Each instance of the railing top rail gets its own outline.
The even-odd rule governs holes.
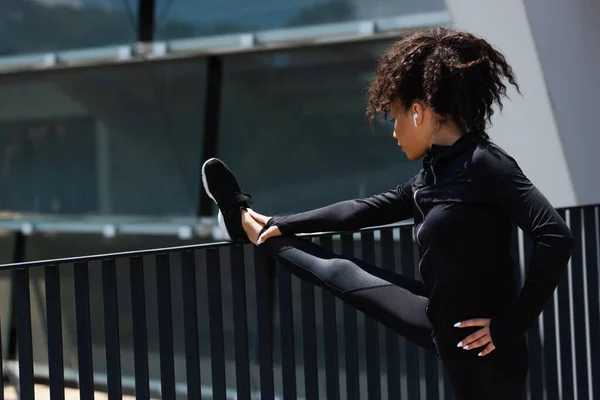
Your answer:
[[[100,260],[111,258],[127,257],[148,255],[181,251],[205,249],[210,248],[218,248],[231,245],[229,242],[214,242],[192,245],[150,249],[122,252],[73,257],[32,261],[17,263],[0,264],[0,271],[4,270],[35,267],[55,264],[76,262]],[[408,220],[388,225],[365,228],[359,231],[373,231],[385,228],[394,228],[412,226],[414,221]],[[356,233],[354,232],[323,232],[300,235],[306,237],[317,237],[327,235],[349,233]],[[585,205],[570,207],[564,207],[556,208],[559,210],[571,210],[600,207],[596,204]]]
[[[113,258],[130,257],[183,251],[225,247],[232,244],[229,242],[213,242],[200,244],[170,247],[149,249],[112,253],[100,254],[52,259],[31,261],[26,262],[14,263],[0,264],[0,271],[4,270],[29,268],[57,264],[101,260]],[[410,220],[388,225],[371,227],[359,231],[373,231],[388,228],[394,228],[412,226],[413,222]],[[320,232],[298,236],[311,237],[316,237],[335,234],[352,233],[356,232]]]

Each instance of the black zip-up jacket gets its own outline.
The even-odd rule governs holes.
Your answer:
[[[555,289],[568,263],[573,243],[571,232],[563,220],[549,202],[525,176],[514,159],[496,145],[487,140],[465,135],[451,146],[432,145],[423,162],[424,168],[412,179],[393,190],[364,199],[344,201],[312,211],[291,215],[274,217],[269,225],[277,225],[283,234],[356,230],[365,227],[383,225],[414,217],[416,239],[421,252],[420,273],[428,293],[429,301],[426,312],[434,328],[433,336],[444,327],[451,327],[455,322],[473,318],[491,318],[490,330],[494,345],[500,347],[515,339],[522,338],[527,329],[532,326]],[[511,228],[514,221],[535,243],[525,283],[519,295],[516,280],[516,270],[511,257]]]

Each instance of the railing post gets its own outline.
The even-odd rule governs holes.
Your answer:
[[[102,279],[103,289],[104,311],[105,337],[105,350],[107,370],[107,376],[108,396],[112,399],[117,399],[122,397],[121,369],[120,350],[119,325],[119,320],[117,290],[117,282],[115,264],[114,259],[111,258],[102,260]]]
[[[275,291],[274,281],[275,267],[273,258],[268,256],[258,248],[254,248],[255,280],[255,285],[257,296],[257,319],[258,341],[259,357],[258,357],[260,377],[260,388],[261,398],[270,399],[275,398],[273,367],[273,346],[275,307],[274,295]]]
[[[199,350],[198,337],[197,295],[196,288],[196,273],[195,256],[193,251],[184,251],[181,255],[182,287],[183,295],[184,318],[185,338],[186,365],[187,381],[187,399],[201,398],[200,354]]]
[[[48,360],[50,392],[51,400],[64,400],[64,373],[63,350],[62,329],[61,316],[60,281],[59,266],[57,264],[45,266],[46,311],[47,326]]]
[[[226,398],[226,384],[223,327],[222,298],[219,249],[213,248],[206,250],[206,260],[208,291],[208,302],[210,326],[210,334],[212,386],[212,396],[216,399],[222,399]]]
[[[150,399],[149,378],[148,349],[146,307],[145,278],[143,260],[141,256],[129,257],[130,285],[132,309],[132,317],[134,356],[135,384],[135,389],[136,397],[142,399]]]
[[[358,351],[358,335],[357,312],[354,307],[346,303],[343,304],[344,321],[345,364],[346,390],[346,398],[359,400],[360,395],[360,381]],[[354,257],[354,243],[352,234],[348,233],[341,234],[341,242],[342,254],[347,257]]]
[[[176,398],[174,362],[174,351],[172,321],[172,304],[170,270],[169,257],[168,253],[156,254],[156,268],[158,311],[159,344],[161,379],[161,394],[162,398],[168,400]]]
[[[91,329],[90,304],[88,262],[74,262],[74,278],[75,300],[76,322],[77,344],[80,395],[82,399],[94,399],[94,388],[93,365]]]

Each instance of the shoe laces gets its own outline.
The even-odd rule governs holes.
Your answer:
[[[241,192],[235,194],[235,199],[237,204],[251,204],[254,202],[251,195],[248,193],[241,193]]]
[[[219,208],[222,210],[231,208],[235,208],[239,207],[244,208],[253,203],[254,202],[250,194],[246,193],[238,192],[232,196],[225,199],[219,202],[218,203]]]

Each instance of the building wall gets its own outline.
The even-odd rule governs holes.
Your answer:
[[[600,54],[597,45],[600,41],[600,26],[597,22],[600,15],[600,3],[584,0],[566,2],[557,0],[508,0],[501,2],[485,0],[475,2],[471,0],[447,0],[446,3],[455,25],[486,38],[503,52],[515,70],[523,93],[522,97],[511,90],[511,101],[507,102],[503,114],[493,118],[494,126],[490,132],[494,140],[513,154],[529,177],[557,207],[600,203],[600,185],[593,184],[596,172],[600,169],[600,160],[596,155],[600,142],[600,137],[597,133],[600,115],[595,109],[595,99],[600,90],[600,79],[596,71],[600,61]]]
[[[495,114],[490,134],[493,140],[515,157],[525,173],[549,199],[556,207],[575,205],[577,200],[550,99],[547,94],[544,72],[536,51],[536,46],[522,0],[508,0],[500,2],[489,0],[474,1],[470,0],[447,0],[446,4],[456,27],[470,31],[485,38],[503,52],[514,69],[521,87],[522,97],[511,88],[509,91],[510,101],[506,101],[503,112]]]
[[[547,89],[554,111],[554,116],[563,146],[568,168],[570,172],[576,199],[578,204],[596,204],[600,202],[600,187],[597,183],[600,169],[600,159],[597,154],[600,147],[600,113],[598,109],[598,96],[600,92],[600,79],[599,75],[600,63],[600,2],[589,0],[571,0],[567,2],[559,0],[524,0],[537,50],[546,80]]]

